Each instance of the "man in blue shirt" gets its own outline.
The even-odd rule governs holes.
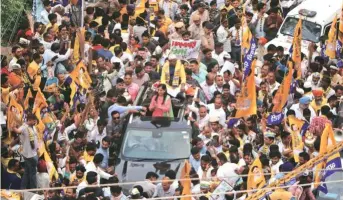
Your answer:
[[[102,169],[106,169],[108,168],[109,154],[109,147],[111,143],[110,137],[109,136],[105,136],[102,140],[101,146],[98,148],[96,154],[98,154],[98,153],[103,155],[104,157],[103,161],[101,162],[100,166]]]
[[[126,104],[126,100],[125,97],[121,96],[119,96],[116,103],[108,108],[108,116],[109,120],[112,120],[111,112],[115,111],[119,112],[121,119],[129,113],[136,113],[142,111],[146,111],[146,108],[142,106],[123,106]]]
[[[101,45],[102,43],[103,48],[99,49],[97,52],[99,56],[101,56],[105,58],[105,60],[111,60],[112,56],[113,58],[113,54],[110,50],[109,52],[110,43],[110,40],[108,39],[103,39]]]
[[[5,170],[4,171],[1,178],[1,188],[4,189],[20,189],[21,187],[21,176],[16,172],[19,170],[20,166],[19,161],[15,159],[11,159],[8,164],[8,168]]]

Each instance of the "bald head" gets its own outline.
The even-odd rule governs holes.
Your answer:
[[[170,178],[165,176],[165,177],[162,178],[162,187],[164,191],[168,191],[170,187],[171,183],[171,182]]]
[[[215,75],[211,73],[209,73],[206,75],[206,79],[207,85],[212,85],[214,83]]]

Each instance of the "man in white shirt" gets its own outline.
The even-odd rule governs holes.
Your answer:
[[[144,192],[147,193],[147,194],[149,198],[152,197],[156,190],[156,186],[157,187],[152,181],[156,181],[159,177],[155,172],[148,172],[146,175],[146,180],[143,182],[139,184],[143,189]]]
[[[25,123],[21,126],[19,128],[11,127],[11,131],[17,134],[19,134],[20,141],[22,146],[20,152],[24,160],[25,167],[24,174],[22,178],[21,187],[22,189],[26,189],[37,188],[37,178],[36,178],[38,159],[37,155],[38,143],[37,130],[35,127],[36,122],[37,124],[37,119],[35,115],[30,113],[27,116],[27,122]]]
[[[14,46],[13,48],[12,46],[12,51],[13,57],[9,63],[9,71],[13,70],[12,69],[12,65],[17,63],[18,59],[22,57],[22,48],[19,46]]]
[[[229,70],[233,76],[235,73],[236,68],[238,68],[238,65],[236,65],[233,63],[232,63],[230,54],[224,54],[223,58],[224,60],[224,65],[223,65],[221,70],[220,71],[220,75],[222,75],[223,76],[225,71]]]
[[[205,145],[211,141],[212,139],[212,131],[210,127],[209,126],[205,126],[202,130],[201,128],[201,133],[197,136],[203,140]]]
[[[264,27],[265,21],[268,16],[269,15],[265,14],[266,10],[266,5],[263,3],[258,3],[257,7],[258,13],[254,14],[252,21],[252,23],[255,28],[255,33],[256,38],[260,38],[265,37]]]
[[[206,179],[211,178],[211,171],[213,168],[211,165],[211,157],[208,155],[203,155],[201,158],[199,170],[198,168],[197,173],[200,179]]]
[[[208,73],[206,76],[206,80],[201,84],[200,85],[204,92],[207,99],[207,101],[210,101],[211,100],[213,96],[211,92],[211,87],[214,86],[214,81],[215,77],[212,73]]]
[[[58,43],[53,43],[51,46],[51,51],[50,49],[46,49],[43,55],[44,62],[46,63],[50,61],[52,61],[54,65],[53,66],[52,70],[54,73],[56,66],[56,64],[59,62],[67,60],[71,55],[73,51],[72,49],[68,49],[66,53],[63,55],[62,55],[58,53],[60,49],[60,44]]]
[[[213,96],[215,91],[219,91],[218,92],[222,93],[224,82],[224,80],[223,76],[219,75],[218,74],[215,78],[215,84],[211,86],[210,90],[212,98]]]
[[[308,108],[310,110],[311,114],[310,121],[316,116],[316,114],[314,110],[310,105],[311,100],[310,99],[309,97],[305,96],[299,99],[299,103],[295,104],[290,107],[290,109],[295,111],[295,117],[302,120],[306,120],[303,114],[304,109]]]
[[[170,19],[174,20],[174,18],[177,13],[178,8],[178,4],[177,4],[173,1],[167,0],[163,0],[159,2],[159,6],[160,10],[163,10],[165,16],[170,18]]]
[[[204,106],[200,106],[200,108],[194,107],[196,106],[188,105],[189,110],[195,113],[197,117],[196,120],[197,118],[196,122],[192,117],[189,117],[190,122],[191,121],[194,121],[194,125],[200,128],[198,129],[201,130],[202,130],[204,126],[206,126],[208,124],[209,118],[209,114],[207,112],[207,108]]]
[[[100,182],[100,178],[103,178],[107,180],[111,177],[113,176],[109,174],[101,169],[100,166],[104,158],[105,157],[101,154],[99,153],[94,156],[93,161],[87,163],[86,167],[85,165],[86,170],[86,174],[87,173],[92,171],[97,173],[99,175],[97,176],[98,182]]]
[[[241,21],[238,19],[235,20],[235,25],[229,29],[229,33],[231,37],[231,44],[232,42],[231,49],[231,53],[232,59],[236,62],[240,63],[241,57],[241,50],[242,36],[242,32]]]
[[[41,24],[42,22],[45,26],[46,25],[50,23],[48,16],[50,14],[51,10],[51,8],[50,1],[46,0],[43,1],[44,8],[43,12],[42,10],[40,14],[41,16]]]
[[[162,180],[162,183],[157,185],[155,192],[153,195],[153,197],[170,197],[174,196],[175,192],[175,188],[172,186],[172,182],[169,178],[165,176]]]
[[[226,118],[226,114],[222,107],[222,99],[220,98],[216,98],[214,102],[214,103],[206,105],[209,111],[209,115],[212,117],[218,117],[219,119],[219,124],[220,124],[225,127],[226,123],[225,125]],[[211,119],[210,120],[211,122]]]
[[[269,71],[271,72],[268,72],[267,80],[269,84],[269,95],[273,95],[271,94],[278,89],[280,85],[280,83],[276,82],[275,76],[275,72]]]
[[[229,26],[228,21],[229,20],[226,19],[222,20],[221,25],[218,29],[217,32],[217,38],[218,42],[223,43],[223,47],[224,51],[228,52],[229,54],[231,51],[231,42],[229,34]]]
[[[217,60],[218,63],[220,67],[224,65],[224,55],[228,53],[226,52],[225,52],[223,47],[223,43],[218,42],[216,43],[215,44],[215,48],[213,52],[212,50],[212,58],[216,60]]]
[[[225,164],[221,165],[218,169],[217,173],[217,177],[222,180],[226,180],[230,185],[235,185],[236,181],[240,178],[239,174],[237,174],[238,169],[239,171],[239,166],[235,163],[226,162]]]

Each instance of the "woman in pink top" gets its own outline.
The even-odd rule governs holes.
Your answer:
[[[158,94],[152,97],[152,99],[149,108],[150,111],[153,112],[152,115],[154,117],[170,117],[172,114],[171,100],[169,96],[167,94],[167,89],[165,84],[160,84],[158,87]]]

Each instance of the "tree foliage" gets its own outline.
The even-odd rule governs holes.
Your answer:
[[[1,43],[6,46],[12,41],[8,41],[12,39],[13,39],[20,24],[27,23],[27,21],[25,13],[26,10],[31,10],[32,6],[32,0],[2,0],[1,3]]]

